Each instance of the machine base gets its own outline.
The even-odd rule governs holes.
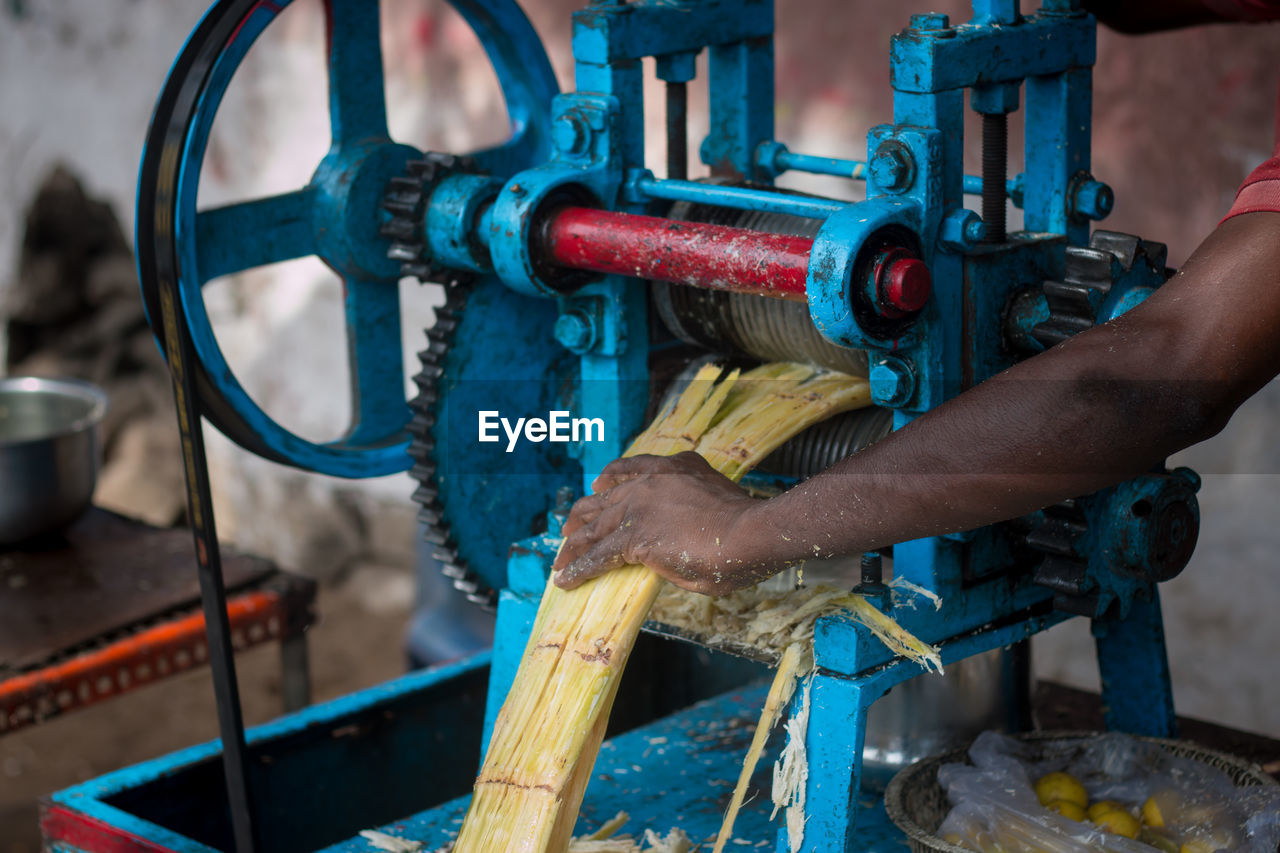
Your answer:
[[[366,828],[424,842],[423,853],[442,847],[456,835],[467,806],[479,754],[483,699],[490,664],[487,653],[439,670],[416,673],[257,727],[249,733],[262,849],[280,853],[309,850],[366,852],[375,849],[357,833]],[[707,700],[604,742],[578,826],[579,835],[589,833],[622,810],[631,815],[622,831],[641,836],[646,828],[662,834],[678,826],[696,842],[715,837],[762,706],[768,683],[758,681]],[[206,853],[231,847],[217,742],[197,746],[107,775],[52,795],[41,807],[47,849],[64,853],[121,853],[131,851]],[[775,850],[778,822],[769,822],[771,767],[783,740],[780,730],[774,735],[752,781],[753,790],[736,823],[734,850]],[[859,845],[870,852],[906,849],[902,836],[889,822],[881,803],[871,801],[859,815]]]

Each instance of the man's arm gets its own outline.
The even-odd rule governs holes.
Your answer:
[[[1240,404],[1280,372],[1280,213],[1256,212],[1229,218],[1203,243],[1179,273],[1146,302],[1116,320],[1077,335],[958,396],[875,445],[771,500],[753,500],[691,453],[672,458],[634,457],[608,465],[594,486],[597,493],[578,502],[565,526],[566,543],[556,563],[558,585],[571,586],[619,565],[642,562],[685,588],[717,595],[751,584],[803,559],[856,553],[907,540],[994,523],[1103,487],[1152,468],[1171,453],[1216,434]]]
[[[1141,34],[1230,20],[1212,8],[1203,0],[1084,0],[1083,5],[1101,23],[1116,31],[1127,34]],[[1217,0],[1217,5],[1223,5],[1223,0]]]

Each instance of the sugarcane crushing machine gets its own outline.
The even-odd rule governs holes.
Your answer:
[[[439,756],[458,761],[456,741],[482,740],[512,679],[553,555],[553,535],[570,499],[627,446],[673,360],[706,351],[737,360],[793,359],[869,375],[875,408],[796,439],[773,476],[804,476],[1011,365],[1138,304],[1168,277],[1163,245],[1090,227],[1112,209],[1112,191],[1090,173],[1091,80],[1096,22],[1075,0],[1045,0],[1033,11],[1012,0],[973,0],[970,21],[919,13],[890,42],[894,115],[870,131],[862,160],[793,152],[774,135],[774,9],[771,0],[595,0],[573,16],[574,91],[560,93],[538,38],[514,0],[451,0],[482,42],[506,97],[511,139],[487,150],[429,154],[388,138],[376,2],[326,0],[332,145],[302,190],[204,211],[195,198],[212,120],[241,59],[287,1],[220,0],[184,47],[158,103],[141,171],[137,235],[143,294],[179,390],[201,569],[216,593],[216,546],[197,429],[203,417],[250,452],[307,470],[354,478],[410,470],[439,561],[469,598],[498,608],[498,632],[486,686],[480,663],[467,663],[363,694],[235,743],[235,709],[223,711],[229,830],[174,817],[199,843],[152,830],[182,808],[142,810],[136,790],[173,775],[161,764],[58,800],[166,849],[199,850],[271,837],[265,849],[362,849],[353,826],[273,835],[262,812],[281,806],[285,757],[254,761],[307,726],[351,732],[334,722],[378,710],[389,720],[419,693],[441,706],[398,722],[418,774],[397,781],[428,799],[386,795],[360,820],[393,825],[428,846],[445,843],[470,771],[431,771]],[[1092,618],[1109,726],[1163,736],[1175,726],[1157,587],[1187,564],[1199,530],[1194,472],[1160,470],[1013,522],[894,546],[893,575],[941,599],[938,609],[901,596],[878,599],[904,627],[939,647],[945,664],[1018,642],[1075,615]],[[320,257],[343,278],[354,421],[341,441],[312,443],[276,424],[241,387],[220,349],[200,293],[210,279],[307,254]],[[834,615],[818,622],[807,712],[804,851],[892,849],[900,842],[859,789],[866,722],[872,703],[921,670],[894,657],[859,625]],[[679,773],[653,765],[654,735],[642,755],[631,734],[607,745],[583,814],[604,814],[592,799],[626,787],[637,821],[714,821],[726,797],[692,755]],[[445,287],[410,400],[405,401],[397,281],[407,274]],[[671,750],[710,748],[695,734],[758,694],[727,694],[654,722]],[[646,169],[643,60],[652,58],[666,92],[667,174]],[[688,177],[687,92],[705,52],[710,128],[697,151],[710,176]],[[776,189],[773,180],[789,170],[865,182],[865,201],[848,202]],[[566,413],[517,441],[483,441],[485,416]],[[982,174],[963,173],[966,110],[981,114]],[[1024,111],[1024,171],[1008,175],[1008,115]],[[481,708],[486,722],[464,737],[444,704]],[[347,799],[317,795],[333,825],[357,820]],[[356,767],[376,751],[344,753],[343,777],[363,778]],[[214,674],[234,699],[234,671],[225,665]],[[1006,228],[1008,203],[1022,210],[1022,230]],[[173,761],[214,761],[215,747]],[[449,777],[450,797],[428,798]]]

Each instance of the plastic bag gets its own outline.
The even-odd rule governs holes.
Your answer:
[[[1023,741],[987,731],[977,739],[968,754],[974,765],[950,764],[940,767],[937,777],[953,807],[936,833],[947,841],[985,853],[1152,853],[1216,853],[1219,849],[1247,853],[1273,853],[1280,842],[1280,787],[1258,786],[1236,787],[1224,772],[1205,763],[1173,754],[1159,746],[1117,733],[1058,741]],[[1114,831],[1106,831],[1090,820],[1075,820],[1043,806],[1036,792],[1036,782],[1051,774],[1067,773],[1082,785],[1089,804]]]

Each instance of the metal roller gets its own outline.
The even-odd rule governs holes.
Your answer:
[[[893,410],[877,407],[868,407],[837,415],[811,427],[784,444],[763,460],[757,468],[760,473],[803,480],[816,474],[887,436],[893,429]],[[660,396],[661,405],[667,405],[684,390],[705,364],[725,361],[721,356],[709,353],[693,359],[676,371]]]
[[[879,441],[893,430],[892,410],[876,407],[870,407],[838,415],[814,426],[782,445],[759,465],[759,471],[770,474],[805,479],[826,469],[843,459]]]
[[[656,312],[667,329],[678,338],[691,344],[727,354],[748,356],[767,361],[800,361],[864,377],[868,371],[865,352],[840,347],[826,340],[813,325],[806,304],[748,294],[724,292],[660,282],[651,283]],[[731,226],[769,233],[815,237],[822,221],[783,214],[740,210],[681,202],[674,204],[667,215],[673,219]]]

